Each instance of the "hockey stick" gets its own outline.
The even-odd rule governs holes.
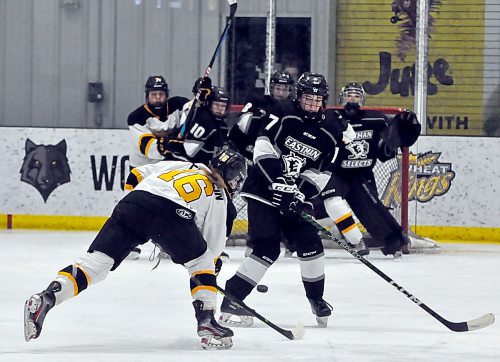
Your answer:
[[[322,226],[310,215],[304,212],[294,205],[293,209],[305,220],[314,226],[318,231],[327,236],[333,241],[373,271],[403,294],[408,298],[449,329],[456,332],[472,331],[486,327],[494,323],[495,319],[494,315],[492,313],[488,313],[478,318],[464,322],[452,322],[447,320],[430,308],[416,297],[409,292],[384,273],[362,256],[358,254],[356,250],[351,247],[344,241],[338,239],[329,231]]]
[[[291,330],[284,329],[276,325],[248,306],[242,301],[216,284],[215,287],[219,293],[226,297],[235,305],[244,309],[254,317],[258,319],[262,322],[290,340],[295,340],[303,338],[305,331],[304,327],[300,324],[297,325]],[[195,284],[200,285],[202,283],[195,277],[190,278],[193,280]]]
[[[222,45],[226,37],[233,22],[234,16],[236,12],[237,8],[237,0],[227,0],[230,6],[230,13],[228,18],[224,29],[216,47],[208,65],[204,73],[204,77],[208,77],[210,74],[214,63],[222,47]],[[193,99],[192,104],[187,116],[184,124],[181,130],[181,136],[183,140],[190,127],[195,114],[198,107],[196,100],[197,99]]]

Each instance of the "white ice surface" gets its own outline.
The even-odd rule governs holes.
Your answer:
[[[250,329],[235,329],[234,348],[226,351],[203,351],[196,334],[187,273],[183,267],[164,260],[155,271],[150,271],[154,264],[147,260],[153,246],[144,246],[140,261],[126,261],[103,282],[89,288],[77,297],[58,305],[48,314],[40,338],[25,343],[23,333],[23,305],[26,298],[46,287],[59,270],[72,263],[76,257],[85,252],[95,233],[62,232],[0,231],[0,361],[243,361],[381,361],[426,361],[453,362],[500,361],[500,322],[479,331],[460,333],[450,331],[373,272],[342,250],[327,250],[325,299],[333,304],[334,310],[328,328],[319,330],[304,296],[298,262],[295,258],[281,258],[269,271],[262,282],[269,286],[269,292],[264,294],[255,291],[246,300],[247,304],[276,324],[289,330],[300,321],[307,331],[303,340],[289,341],[259,321]],[[444,253],[437,255],[409,255],[400,260],[392,260],[375,251],[370,256],[370,261],[447,320],[457,322],[466,321],[490,312],[500,318],[500,245],[443,244]],[[243,247],[227,248],[232,260],[224,265],[220,278],[220,284],[233,275],[243,256]]]

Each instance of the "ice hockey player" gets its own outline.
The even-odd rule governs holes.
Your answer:
[[[229,133],[229,140],[237,147],[238,151],[251,161],[253,160],[253,150],[257,136],[262,126],[263,120],[267,119],[266,115],[269,109],[279,101],[291,98],[294,82],[290,74],[286,71],[275,71],[270,78],[270,94],[259,98],[253,99],[244,106],[241,114],[236,123],[231,129]]]
[[[188,99],[184,97],[176,96],[169,98],[169,90],[168,85],[165,79],[162,75],[154,75],[148,77],[145,84],[145,98],[146,102],[137,108],[129,114],[127,121],[131,137],[131,148],[129,164],[131,169],[138,166],[158,162],[165,159],[165,155],[161,154],[157,151],[158,138],[163,137],[172,137],[179,129],[181,115],[180,111]],[[136,246],[131,252],[127,259],[138,259],[142,250]],[[173,159],[170,154],[167,158]]]
[[[315,228],[290,209],[294,205],[305,206],[304,202],[320,192],[329,180],[329,174],[324,172],[327,167],[334,159],[337,152],[337,143],[342,141],[342,131],[337,112],[325,112],[329,93],[327,82],[322,74],[305,73],[297,80],[295,97],[291,100],[279,102],[267,114],[266,124],[255,144],[253,158],[255,165],[251,170],[241,194],[248,203],[249,236],[253,245],[253,252],[244,259],[234,276],[227,281],[226,290],[243,301],[252,291],[279,256],[281,233],[296,244],[305,294],[320,326],[325,326],[333,308],[323,299],[324,287],[324,253],[322,243]],[[250,326],[253,322],[252,317],[225,298],[221,306],[220,322],[225,325]]]
[[[39,337],[47,313],[56,305],[79,294],[89,286],[104,280],[109,272],[117,268],[133,247],[145,243],[150,239],[170,255],[174,263],[181,264],[187,269],[191,278],[191,291],[198,326],[196,331],[201,338],[202,347],[226,349],[232,346],[233,331],[218,324],[214,317],[216,302],[214,255],[219,255],[225,245],[226,235],[226,211],[228,201],[239,189],[246,176],[245,158],[232,150],[224,150],[214,157],[208,166],[179,161],[167,161],[146,165],[133,169],[127,180],[127,188],[134,188],[117,205],[111,215],[90,246],[86,254],[77,259],[75,263],[62,269],[44,291],[33,295],[26,301],[24,311],[24,329],[26,342]]]
[[[414,113],[410,111],[404,111],[396,115],[389,125],[384,114],[375,110],[362,109],[366,95],[362,86],[354,81],[344,86],[341,90],[339,96],[340,103],[344,108],[340,111],[342,115],[351,125],[355,132],[355,137],[350,143],[341,148],[333,169],[331,179],[321,194],[324,201],[329,199],[338,201],[325,202],[324,205],[333,205],[341,199],[345,199],[357,218],[375,240],[379,240],[382,245],[382,252],[386,255],[391,254],[397,257],[401,255],[401,249],[407,242],[401,227],[380,200],[378,196],[373,170],[377,160],[384,162],[395,157],[398,148],[412,145],[417,139],[420,132],[420,126]],[[339,218],[336,222],[339,230],[344,230],[348,227],[346,220]],[[315,205],[316,218],[321,218],[326,216],[320,205]],[[363,247],[363,240],[357,248],[361,255],[366,255],[369,251],[368,247]],[[335,208],[327,212],[333,220],[337,219],[331,215],[335,213]]]
[[[270,94],[255,98],[249,101],[244,107],[236,123],[231,129],[228,136],[230,144],[249,160],[250,166],[253,160],[253,151],[256,139],[261,129],[265,126],[264,122],[269,109],[279,101],[291,98],[294,85],[294,80],[288,71],[278,70],[271,75],[269,87]],[[291,256],[296,247],[283,237],[282,241],[285,246],[285,256]],[[245,254],[248,255],[251,251],[252,247],[251,240],[246,240],[247,250]]]
[[[171,155],[160,154],[157,149],[157,139],[164,136],[172,138],[179,131],[180,123],[181,110],[184,104],[188,102],[188,98],[176,96],[169,98],[169,90],[168,85],[164,77],[160,75],[154,75],[147,78],[145,86],[145,93],[146,103],[145,103],[130,113],[127,120],[133,143],[133,148],[130,154],[130,164],[131,168],[146,164],[155,163],[163,160]]]
[[[195,99],[185,104],[182,112],[181,123],[181,129],[178,136],[174,138],[170,137],[165,137],[158,140],[158,151],[167,158],[171,155],[176,158],[196,163],[202,163],[207,164],[214,156],[217,152],[223,148],[227,137],[227,128],[225,119],[229,112],[230,102],[230,98],[227,92],[222,88],[212,85],[210,77],[203,77],[196,80],[192,90],[195,95]],[[228,214],[232,218],[236,217],[237,212],[232,200],[228,204]],[[194,106],[192,117],[190,120],[186,120],[188,114],[191,106]],[[219,271],[222,266],[222,258],[219,257],[217,265]],[[228,237],[231,231],[231,225],[228,225]],[[223,252],[222,256],[228,257],[227,253]]]
[[[172,152],[177,156],[192,162],[208,163],[213,156],[223,147],[227,137],[227,127],[224,121],[229,112],[230,98],[226,90],[220,87],[212,86],[210,78],[206,77],[200,81],[199,92],[197,100],[201,105],[197,106],[193,116],[192,120],[187,120],[183,127],[185,127],[180,138],[174,140],[175,144],[172,145],[172,140],[166,139],[161,139],[159,149],[160,153],[167,155]]]

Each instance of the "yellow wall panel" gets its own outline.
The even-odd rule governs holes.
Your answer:
[[[483,121],[484,53],[484,1],[459,0],[457,1],[443,1],[438,12],[430,12],[434,19],[435,28],[431,30],[432,37],[429,41],[429,53],[430,75],[428,87],[427,128],[429,134],[482,135]],[[404,60],[398,58],[397,40],[400,36],[402,22],[391,24],[389,20],[392,15],[390,3],[383,1],[338,1],[337,49],[335,93],[347,82],[356,81],[363,84],[367,93],[367,105],[379,106],[398,106],[413,109],[413,95],[412,90],[415,47],[411,44]]]

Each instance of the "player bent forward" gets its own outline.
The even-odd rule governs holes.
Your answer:
[[[26,302],[24,312],[24,328],[26,341],[39,337],[47,313],[56,305],[80,293],[89,286],[105,279],[109,272],[116,269],[133,248],[151,239],[172,257],[172,262],[185,265],[191,277],[191,291],[196,318],[198,323],[197,332],[201,338],[202,348],[231,348],[233,333],[231,329],[220,326],[214,318],[214,311],[216,307],[216,278],[214,268],[214,256],[220,255],[225,243],[227,202],[239,188],[246,176],[246,167],[244,157],[230,149],[219,153],[212,159],[209,166],[179,161],[166,161],[134,168],[127,181],[127,188],[134,189],[118,203],[111,216],[96,237],[85,255],[77,259],[75,263],[60,270],[57,276],[43,292],[32,295]]]

